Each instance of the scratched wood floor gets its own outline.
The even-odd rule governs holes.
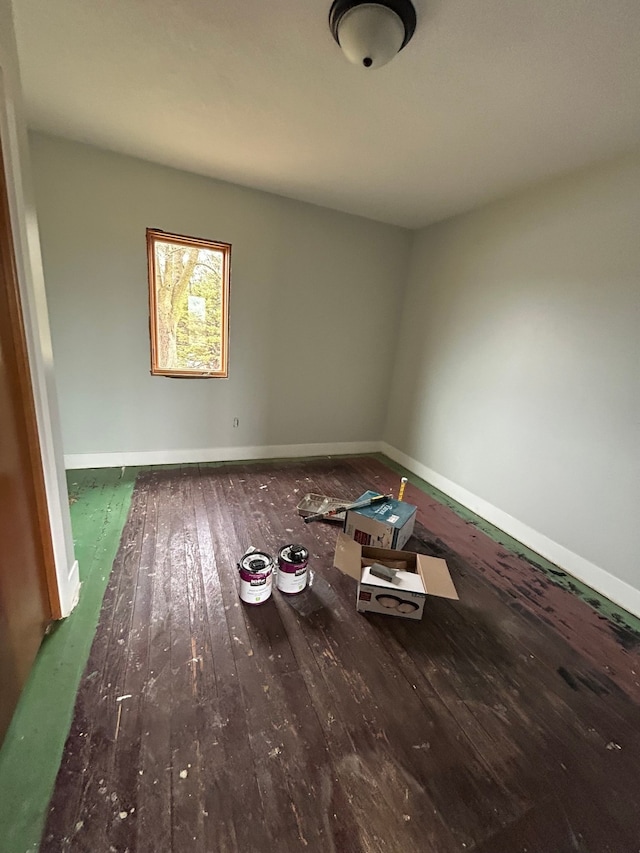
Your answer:
[[[300,496],[310,491],[355,497],[367,488],[397,488],[398,477],[374,457],[361,458],[150,470],[140,475],[107,592],[50,807],[41,851],[244,853],[307,851],[311,853],[447,853],[466,850],[481,853],[628,853],[640,850],[640,654],[637,636],[621,630],[569,592],[550,584],[544,574],[414,487],[408,487],[405,499],[419,506],[416,536],[407,547],[447,558],[461,602],[430,601],[422,623],[355,613],[355,583],[331,567],[336,528],[325,523],[305,526],[294,511]],[[313,583],[305,593],[250,609],[238,602],[235,564],[250,543],[273,552],[289,541],[300,541],[310,549]]]

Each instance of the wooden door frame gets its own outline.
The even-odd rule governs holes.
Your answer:
[[[16,251],[9,204],[9,193],[3,145],[0,138],[0,274],[6,283],[10,322],[13,334],[13,344],[16,356],[17,374],[12,381],[12,390],[22,410],[30,461],[39,541],[35,543],[40,555],[42,568],[41,579],[51,619],[60,619],[62,615],[55,561],[42,459],[39,433],[20,290],[16,262]]]

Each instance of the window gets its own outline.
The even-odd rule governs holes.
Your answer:
[[[156,229],[147,229],[147,246],[150,302],[151,374],[180,377],[228,377],[228,317],[231,246],[228,244],[166,233]]]

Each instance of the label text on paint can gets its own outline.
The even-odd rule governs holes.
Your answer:
[[[302,546],[293,544],[282,547],[278,555],[278,565],[276,579],[278,589],[285,594],[294,594],[303,591],[307,585],[308,562],[308,550]]]
[[[239,594],[242,601],[248,604],[261,604],[271,596],[273,571],[273,560],[268,554],[260,552],[253,552],[245,555],[239,563],[240,581],[240,587]]]

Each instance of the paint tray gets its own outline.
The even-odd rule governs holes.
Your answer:
[[[348,505],[353,502],[351,499],[337,498],[324,495],[309,493],[304,496],[297,507],[297,511],[300,516],[305,517],[311,515],[330,511],[341,506]],[[343,524],[345,517],[345,512],[330,517],[325,521],[337,522]]]

